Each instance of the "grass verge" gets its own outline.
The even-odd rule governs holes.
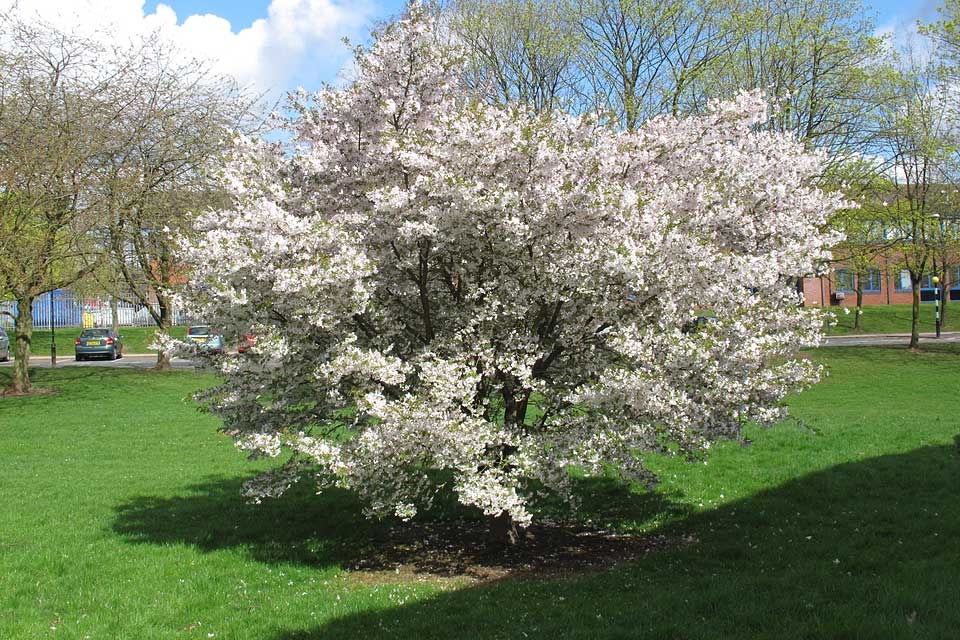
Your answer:
[[[752,447],[719,446],[705,466],[658,460],[663,482],[655,493],[627,491],[604,482],[593,485],[586,513],[597,525],[628,531],[657,533],[689,543],[599,572],[553,579],[503,580],[482,585],[440,580],[364,581],[346,567],[372,541],[392,535],[390,526],[365,521],[351,496],[335,492],[317,497],[305,486],[274,502],[246,505],[239,496],[240,483],[255,471],[216,430],[217,421],[198,412],[188,395],[213,379],[195,374],[84,368],[33,371],[36,384],[60,389],[55,397],[3,399],[0,411],[0,638],[215,638],[271,640],[392,637],[405,638],[778,638],[948,638],[960,627],[960,499],[960,424],[953,399],[960,393],[960,349],[945,344],[916,355],[900,349],[836,348],[811,354],[831,370],[825,382],[790,403],[797,420],[767,431],[752,430]]]
[[[900,305],[882,305],[864,306],[861,321],[861,328],[854,329],[855,309],[850,308],[850,313],[846,315],[840,307],[830,308],[837,315],[837,325],[828,327],[827,335],[911,333],[912,305]],[[960,304],[948,303],[941,331],[960,331]],[[933,303],[922,303],[920,309],[920,332],[935,332],[935,307]]]

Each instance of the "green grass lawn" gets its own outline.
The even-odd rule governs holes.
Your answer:
[[[828,335],[872,334],[895,333],[911,333],[912,305],[876,305],[863,307],[862,324],[860,329],[854,329],[855,311],[852,307],[849,314],[844,314],[842,309],[838,307],[830,308],[837,315],[837,326],[828,327]],[[942,331],[960,331],[960,304],[948,302]],[[935,306],[931,303],[921,303],[920,332],[935,332]]]
[[[706,465],[658,461],[663,481],[655,493],[632,492],[597,483],[586,513],[601,526],[688,539],[690,543],[600,572],[555,579],[511,579],[490,583],[369,581],[344,568],[373,540],[390,532],[387,525],[367,522],[348,494],[315,496],[307,486],[262,506],[244,504],[239,484],[255,470],[216,429],[217,420],[198,412],[188,395],[213,379],[182,371],[168,374],[95,368],[34,369],[35,384],[59,388],[58,396],[0,401],[0,638],[12,640],[42,638],[111,639],[196,638],[294,640],[341,638],[953,638],[960,627],[960,480],[960,349],[939,345],[916,355],[900,349],[838,348],[812,353],[831,370],[825,382],[790,403],[797,422],[751,432],[752,447],[719,446]]]
[[[154,353],[147,347],[153,342],[157,327],[120,327],[119,332],[123,339],[125,353]],[[72,357],[74,353],[74,342],[81,332],[81,328],[57,328],[54,333],[56,341],[58,357],[65,356]],[[50,355],[51,333],[49,329],[34,329],[31,347],[31,355]],[[186,327],[172,327],[171,334],[176,337],[186,337]],[[7,332],[13,342],[13,330],[8,328]]]

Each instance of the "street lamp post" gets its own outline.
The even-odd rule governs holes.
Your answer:
[[[55,335],[55,325],[54,302],[54,291],[49,292],[49,303],[50,307],[49,320],[51,335],[51,367],[56,369],[57,363],[57,359]]]
[[[935,324],[936,338],[941,338],[941,323],[940,306],[941,300],[939,283],[940,281],[939,277],[933,276],[931,280],[935,290]]]

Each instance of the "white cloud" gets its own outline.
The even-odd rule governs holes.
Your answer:
[[[308,79],[314,82],[323,76],[331,80],[349,55],[341,42],[343,37],[360,38],[374,13],[375,7],[367,1],[307,0],[271,0],[266,17],[238,30],[227,20],[214,14],[191,15],[181,20],[170,6],[160,3],[152,14],[144,12],[144,0],[18,0],[0,0],[0,10],[7,10],[16,4],[18,13],[26,17],[37,17],[66,31],[122,43],[157,30],[187,56],[209,61],[215,71],[232,75],[243,86],[251,85],[259,91],[268,91],[273,95],[291,88],[291,83]]]

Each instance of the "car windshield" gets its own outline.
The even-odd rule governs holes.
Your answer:
[[[81,332],[81,337],[83,338],[100,337],[105,337],[109,335],[109,329],[86,329]]]
[[[209,335],[209,326],[194,326],[188,328],[188,335]]]

